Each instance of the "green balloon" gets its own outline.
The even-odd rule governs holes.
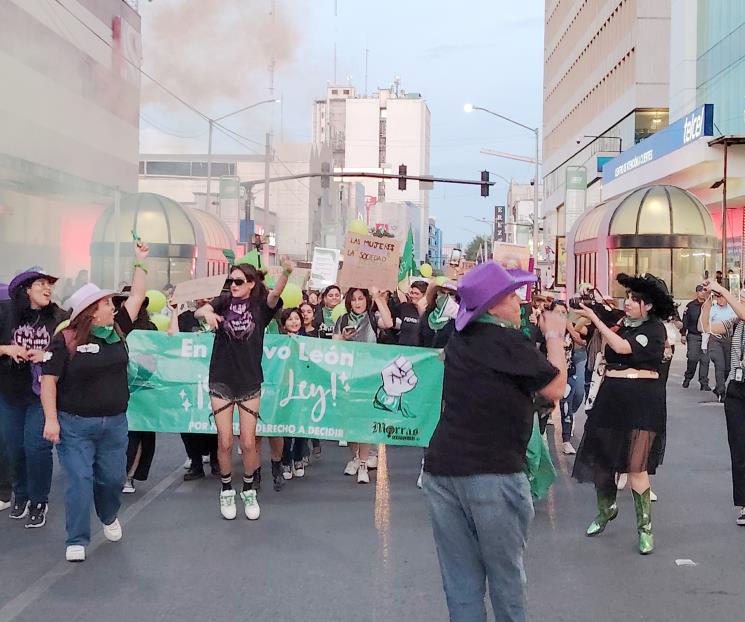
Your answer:
[[[338,321],[339,318],[346,313],[346,308],[344,303],[340,303],[332,309],[331,317],[334,322]]]
[[[235,261],[235,265],[243,264],[247,264],[259,269],[261,265],[261,259],[260,255],[257,250],[253,249],[248,253],[239,258]]]
[[[150,317],[152,322],[158,329],[158,331],[165,332],[168,330],[170,322],[169,318],[166,316],[161,314],[157,314]]]

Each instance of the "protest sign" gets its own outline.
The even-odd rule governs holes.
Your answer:
[[[257,433],[263,436],[291,436],[399,445],[427,446],[439,419],[444,365],[437,349],[382,345],[266,334],[264,342],[262,367],[265,375]],[[153,331],[134,331],[128,336],[130,398],[127,416],[130,430],[169,432],[216,432],[210,406],[208,373],[214,335],[210,333],[181,333],[171,336]]]
[[[474,267],[477,262],[461,259],[457,265],[448,264],[446,271],[446,276],[453,280],[458,280]]]
[[[322,290],[330,285],[335,284],[337,279],[340,251],[336,249],[314,247],[309,285],[313,289]]]
[[[519,269],[525,271],[529,271],[530,251],[529,247],[501,242],[495,242],[493,250],[493,260],[507,269]]]
[[[398,282],[399,264],[401,253],[401,242],[393,238],[384,238],[348,233],[343,256],[343,265],[339,278],[339,284],[344,289],[351,287],[368,288],[376,287],[382,291],[388,290],[395,291]]]
[[[220,294],[229,275],[222,274],[181,282],[176,287],[173,296],[174,302],[181,304],[202,299],[212,299]]]

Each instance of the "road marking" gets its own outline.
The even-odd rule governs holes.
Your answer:
[[[40,577],[25,590],[16,596],[0,609],[0,622],[10,622],[14,620],[58,581],[69,574],[76,568],[77,564],[63,560],[58,563],[50,570]],[[123,527],[133,520],[136,516],[183,475],[183,469],[180,465],[176,470],[162,480],[139,500],[130,506],[120,515],[119,520]],[[106,540],[101,529],[92,539],[90,544],[86,549],[87,555],[99,548]]]

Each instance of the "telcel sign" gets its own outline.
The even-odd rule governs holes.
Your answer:
[[[713,104],[705,104],[662,130],[654,134],[630,148],[617,157],[604,164],[603,169],[603,182],[607,183],[639,167],[656,160],[704,136],[713,136]]]

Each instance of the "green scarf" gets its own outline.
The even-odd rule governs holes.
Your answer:
[[[121,339],[119,335],[115,330],[113,325],[103,326],[94,326],[91,327],[91,334],[98,339],[102,340],[108,344],[120,343]]]
[[[367,315],[367,311],[360,314],[351,311],[348,313],[349,319],[348,326],[356,327]]]
[[[427,320],[430,329],[436,332],[442,330],[452,318],[449,317],[444,314],[446,305],[449,297],[447,294],[441,292],[437,294],[435,307],[429,315]]]
[[[333,325],[333,321],[332,316],[333,309],[329,308],[324,305],[322,308],[323,325],[328,326]]]
[[[480,316],[474,320],[475,322],[495,325],[506,328],[518,329],[519,327],[512,322],[494,316],[487,313]]]
[[[632,328],[637,328],[643,324],[648,318],[633,319],[627,318],[629,317],[624,317],[623,322],[625,327]]]

